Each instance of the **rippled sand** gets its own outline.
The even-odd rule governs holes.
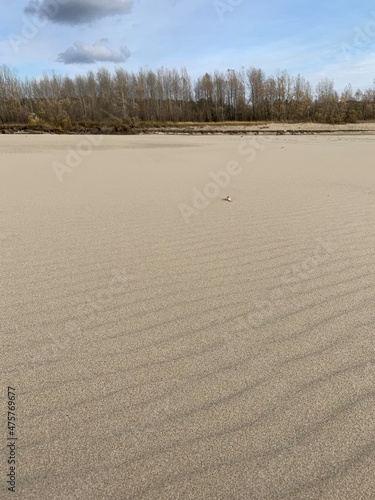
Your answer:
[[[287,136],[266,138],[153,136],[120,137],[0,136],[1,210],[2,394],[9,384],[17,389],[17,498],[28,499],[344,499],[371,499],[375,490],[375,401],[374,337],[375,333],[375,142],[371,136]],[[219,196],[204,199],[201,192]],[[222,200],[230,194],[232,203]]]

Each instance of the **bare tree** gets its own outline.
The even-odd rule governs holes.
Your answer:
[[[317,84],[316,89],[315,114],[315,120],[325,122],[336,123],[342,121],[342,117],[340,113],[339,100],[338,95],[334,88],[334,81],[327,78],[324,78]]]
[[[48,73],[37,79],[20,78],[4,64],[0,68],[0,122],[4,125],[8,124],[51,125],[64,129],[81,124],[108,124],[116,128],[136,119],[144,121],[214,121],[237,120],[313,121],[333,123],[375,119],[375,85],[363,91],[359,90],[355,92],[349,84],[339,96],[334,87],[333,81],[326,78],[319,82],[313,95],[310,83],[300,75],[292,77],[284,70],[268,76],[260,69],[250,67],[247,71],[230,69],[225,72],[216,71],[211,74],[207,72],[193,82],[185,68],[181,70],[162,68],[156,70],[140,69],[136,74],[118,66],[113,73],[102,67],[95,74],[91,71],[73,78]]]
[[[266,78],[264,73],[261,69],[249,68],[247,71],[248,86],[249,92],[249,99],[248,101],[251,107],[251,119],[255,121],[265,119],[265,112],[266,90]]]

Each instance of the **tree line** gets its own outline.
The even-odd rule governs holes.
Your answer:
[[[335,89],[333,81],[327,78],[323,79],[313,88],[303,76],[291,76],[284,70],[268,76],[260,69],[251,67],[247,69],[220,71],[204,74],[193,81],[186,69],[141,69],[137,72],[130,72],[118,66],[112,73],[105,68],[72,77],[53,74],[37,79],[19,78],[16,73],[5,65],[0,68],[0,124],[27,124],[31,125],[46,124],[65,129],[75,124],[106,123],[111,125],[136,122],[212,122],[235,121],[295,121],[330,123],[345,123],[375,119],[375,79],[373,86],[364,91],[354,91],[349,84],[340,95]]]

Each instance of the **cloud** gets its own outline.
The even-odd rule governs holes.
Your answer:
[[[29,0],[28,5],[24,8],[25,13],[44,19],[50,20],[52,22],[61,24],[76,25],[88,23],[110,16],[129,14],[133,6],[133,0],[40,0]]]
[[[129,50],[126,46],[121,47],[119,53],[115,52],[102,43],[91,45],[76,41],[71,48],[70,47],[58,55],[57,61],[66,64],[93,64],[97,62],[110,62],[117,63],[124,62],[129,58],[131,54]]]

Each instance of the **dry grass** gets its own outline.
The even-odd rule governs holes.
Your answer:
[[[233,121],[211,122],[183,122],[161,121],[141,121],[137,124],[141,127],[156,127],[154,128],[169,127],[181,128],[188,127],[200,127],[202,128],[210,126],[210,127],[215,126],[253,126],[266,125],[273,122],[259,121]]]

